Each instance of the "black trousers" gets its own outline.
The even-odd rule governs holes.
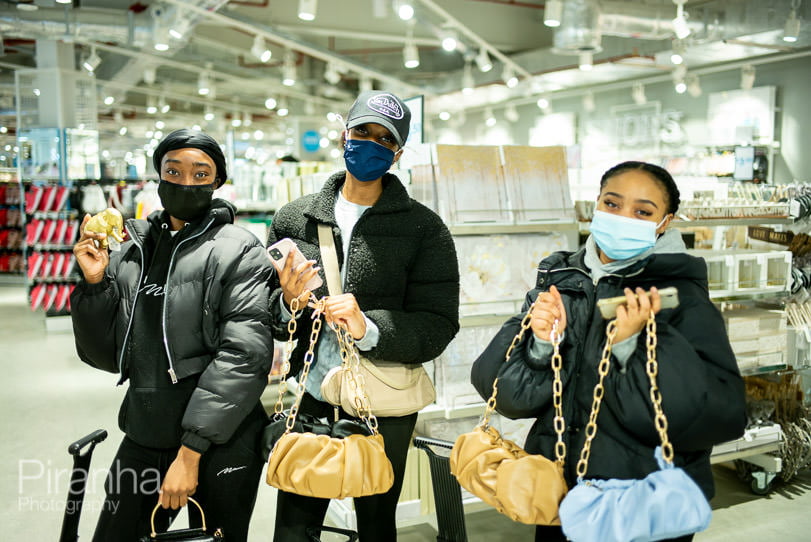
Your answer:
[[[392,464],[394,475],[394,484],[387,493],[354,499],[360,542],[395,542],[397,538],[395,517],[396,509],[403,483],[407,455],[417,418],[417,413],[401,417],[377,417],[379,433],[383,436],[386,454]],[[274,538],[274,542],[311,542],[306,533],[307,527],[315,527],[323,525],[330,499],[320,499],[279,491],[277,498]],[[305,393],[299,411],[321,417],[332,417],[335,408]]]
[[[537,526],[536,531],[535,542],[565,542],[568,540],[563,533],[561,528],[557,526]],[[692,542],[694,535],[691,534],[673,539],[668,539],[661,542]]]
[[[193,496],[200,504],[205,514],[206,524],[209,529],[222,528],[228,542],[243,542],[247,540],[249,522],[255,502],[264,461],[260,453],[259,440],[268,418],[259,404],[256,410],[250,413],[228,442],[221,445],[212,445],[201,457],[198,476],[198,486]],[[93,539],[94,542],[135,542],[151,532],[150,516],[158,500],[158,492],[166,472],[177,455],[178,448],[158,449],[141,446],[125,436],[114,459],[105,483],[106,497]],[[155,517],[155,527],[158,533],[167,530],[179,511],[159,509]],[[188,509],[190,525],[195,528],[201,526],[200,517],[195,506],[189,502]]]

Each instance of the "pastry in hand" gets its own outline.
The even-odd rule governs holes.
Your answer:
[[[106,234],[106,238],[98,240],[101,248],[109,248],[113,250],[120,250],[120,243],[124,241],[123,228],[123,218],[120,212],[113,208],[108,208],[103,211],[93,216],[85,225],[85,232],[100,233]]]

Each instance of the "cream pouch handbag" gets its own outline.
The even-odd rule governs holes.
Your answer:
[[[356,375],[367,395],[376,415],[383,416],[402,416],[411,414],[434,402],[436,396],[434,387],[429,376],[421,364],[408,364],[385,361],[371,361],[361,356]],[[350,378],[345,364],[330,370],[323,379],[320,390],[323,398],[332,405],[339,406],[352,416],[358,416],[356,405],[359,399],[356,395],[357,388],[350,385]],[[330,295],[340,295],[342,291],[335,244],[330,225],[319,224],[318,229],[321,256]]]

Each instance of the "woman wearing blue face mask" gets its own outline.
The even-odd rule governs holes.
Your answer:
[[[641,479],[659,468],[654,459],[654,448],[660,443],[653,422],[646,365],[645,325],[651,310],[656,314],[657,331],[658,383],[668,424],[668,433],[675,450],[675,464],[688,472],[709,499],[715,494],[709,458],[712,445],[740,437],[746,425],[744,386],[719,312],[709,299],[706,263],[701,259],[687,254],[679,231],[667,228],[679,206],[679,190],[669,173],[661,167],[641,162],[623,162],[603,174],[590,236],[580,251],[555,253],[540,263],[536,289],[528,292],[522,312],[508,321],[473,365],[472,382],[484,399],[490,396],[494,379],[498,377],[498,411],[511,418],[537,417],[524,445],[527,451],[555,459],[555,442],[550,333],[556,320],[563,337],[561,344],[566,456],[564,471],[570,489],[576,482],[575,469],[583,444],[608,325],[598,310],[596,300],[625,295],[626,304],[617,308],[617,329],[602,403],[585,479]],[[508,365],[503,359],[527,309],[538,298],[531,320],[531,330],[513,352]],[[658,288],[677,287],[680,306],[662,310]],[[536,541],[566,540],[559,527],[537,526]],[[691,534],[677,540],[692,540]]]
[[[400,157],[409,132],[410,111],[395,94],[378,91],[362,92],[350,110],[343,135],[346,170],[333,174],[318,193],[305,196],[281,208],[274,216],[267,246],[283,238],[291,238],[309,260],[293,269],[291,257],[272,281],[271,307],[275,339],[286,340],[292,299],[306,300],[309,293],[304,286],[322,267],[317,226],[324,223],[330,227],[337,252],[343,294],[329,296],[326,283],[312,293],[318,298],[326,296],[325,321],[346,325],[362,355],[373,362],[380,360],[418,365],[438,357],[458,331],[459,275],[454,243],[447,227],[435,213],[409,197],[398,177],[387,172]],[[394,485],[387,493],[354,499],[360,540],[396,542],[395,512],[402,486],[407,453],[417,417],[417,412],[405,416],[376,417],[394,473]],[[310,542],[305,529],[322,525],[330,501],[278,491],[274,541]],[[322,330],[316,348],[315,361],[310,369],[300,412],[332,418],[335,408],[324,401],[319,387],[327,371],[341,364],[336,335]],[[300,372],[312,325],[310,308],[298,317],[297,345],[292,355],[290,375]]]

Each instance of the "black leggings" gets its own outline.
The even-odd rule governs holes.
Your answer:
[[[247,540],[249,522],[255,502],[264,461],[259,452],[259,439],[267,420],[264,410],[260,405],[250,413],[229,441],[222,445],[212,445],[202,456],[199,467],[198,486],[193,497],[203,508],[208,529],[222,528],[228,542],[243,542]],[[114,459],[105,483],[106,497],[93,539],[94,542],[135,542],[151,532],[150,517],[158,499],[158,491],[169,467],[176,457],[178,448],[157,449],[141,446],[125,436]],[[156,532],[166,531],[180,510],[159,510],[155,517]],[[189,520],[192,527],[200,527],[200,517],[194,505],[189,503]]]
[[[360,542],[395,542],[397,537],[396,532],[396,509],[403,483],[407,455],[417,418],[417,413],[401,417],[377,417],[378,429],[384,440],[386,454],[392,464],[394,475],[394,484],[387,493],[354,499]],[[320,499],[279,491],[277,498],[274,538],[274,542],[311,542],[306,533],[307,527],[317,527],[323,524],[329,503],[329,499]],[[319,401],[305,393],[299,411],[321,417],[333,417],[334,407]]]
[[[557,526],[537,526],[536,531],[535,542],[565,542],[568,540],[562,532],[561,528]],[[694,535],[690,534],[685,536],[672,539],[663,540],[662,542],[692,542]]]

